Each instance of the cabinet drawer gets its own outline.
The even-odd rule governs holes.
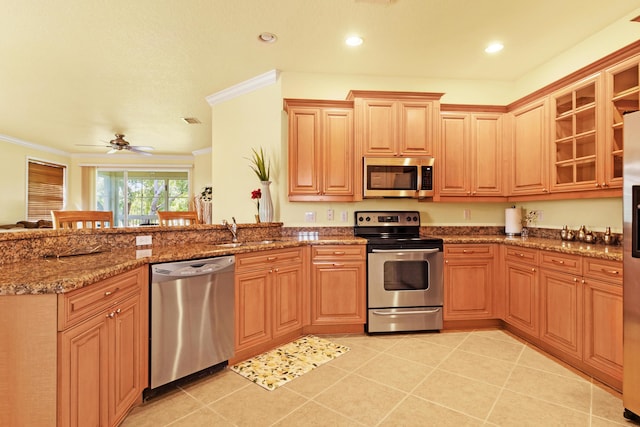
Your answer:
[[[145,266],[128,272],[126,272],[74,291],[67,293],[58,295],[58,330],[62,331],[75,324],[97,314],[104,309],[122,301],[122,299],[140,291],[140,284],[145,283],[143,275],[148,274]]]
[[[545,268],[557,270],[570,274],[582,275],[582,264],[580,256],[547,251],[541,251],[541,259],[540,266]]]
[[[455,245],[445,245],[444,250],[446,257],[494,257],[494,245],[488,244],[457,244]]]
[[[538,250],[534,249],[523,248],[510,246],[507,246],[505,252],[505,259],[511,261],[522,262],[530,264],[538,264]]]
[[[366,245],[321,245],[312,247],[312,258],[315,262],[317,260],[340,259],[359,259],[357,260],[365,259],[366,255]]]
[[[251,270],[257,268],[262,268],[266,265],[270,265],[284,263],[301,263],[303,259],[302,248],[295,248],[291,249],[282,249],[246,254],[236,254],[236,271],[242,271]]]
[[[613,284],[622,284],[623,280],[623,266],[621,262],[584,257],[583,260],[584,277],[589,278],[597,278]]]

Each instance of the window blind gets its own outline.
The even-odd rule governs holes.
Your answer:
[[[65,166],[51,163],[29,160],[28,163],[28,184],[27,207],[27,219],[30,221],[35,221],[43,219],[50,220],[51,218],[50,210],[62,210],[64,202],[64,184]]]

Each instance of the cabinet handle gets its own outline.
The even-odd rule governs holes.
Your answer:
[[[269,261],[272,261],[277,260],[277,256],[270,256],[272,257],[267,257],[268,262]]]
[[[602,268],[601,271],[606,274],[613,275],[618,275],[620,274],[619,271],[615,270],[609,270]]]
[[[118,291],[119,289],[120,288],[116,288],[112,291],[106,291],[104,292],[104,296],[109,296]]]
[[[470,253],[474,253],[474,251],[473,250],[469,250],[463,249],[463,251],[462,252],[466,254],[467,253],[472,254]]]
[[[337,263],[336,263],[331,264],[335,267],[343,267],[344,265],[345,264]]]
[[[336,255],[343,255],[346,253],[343,251],[334,251],[333,254]]]
[[[550,260],[554,263],[564,265],[564,261],[563,260],[559,260],[554,259]]]

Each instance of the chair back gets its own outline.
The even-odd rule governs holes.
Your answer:
[[[199,223],[198,222],[197,212],[193,211],[158,211],[157,213],[159,220],[160,226],[184,226],[191,225]]]
[[[105,228],[109,228],[113,227],[113,211],[51,211],[53,226],[54,229],[58,229]]]

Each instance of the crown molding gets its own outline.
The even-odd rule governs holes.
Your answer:
[[[212,151],[212,147],[208,147],[204,148],[192,151],[192,153],[195,157],[196,156],[207,154],[210,154]]]
[[[13,144],[40,151],[46,152],[57,155],[64,156],[70,156],[70,153],[57,149],[50,147],[29,142],[16,138],[6,135],[0,134],[0,140]]]
[[[210,95],[205,98],[210,105],[213,106],[220,103],[237,97],[275,83],[279,76],[279,70],[274,69],[267,72]]]

